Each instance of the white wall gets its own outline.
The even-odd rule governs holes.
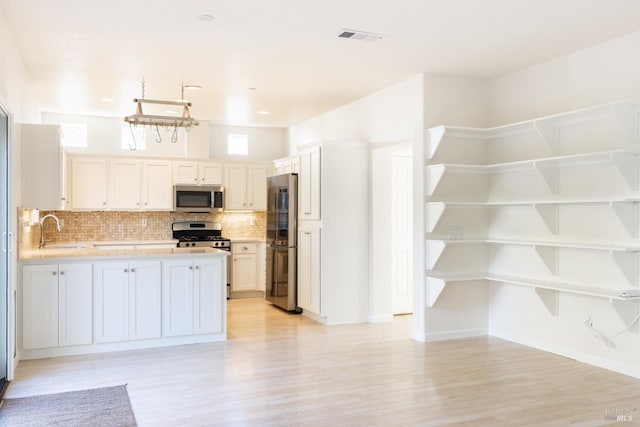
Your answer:
[[[423,174],[425,158],[424,145],[420,144],[420,153],[414,151],[414,280],[414,297],[415,301],[413,337],[419,340],[438,340],[485,334],[488,328],[488,295],[486,287],[469,284],[447,287],[435,308],[425,308],[425,226],[424,198],[426,178]],[[424,115],[425,129],[438,125],[447,124],[476,127],[486,127],[488,120],[487,106],[489,91],[489,82],[483,79],[435,74],[425,74],[424,79]]]
[[[123,126],[128,127],[122,118],[42,113],[42,122],[48,124],[74,123],[87,124],[87,148],[69,148],[68,152],[76,152],[100,154],[203,159],[209,158],[223,160],[254,161],[269,161],[282,157],[286,154],[286,131],[282,128],[236,127],[215,124],[201,120],[199,126],[193,128],[185,135],[184,129],[178,129],[178,140],[175,144],[171,142],[172,130],[159,129],[161,143],[156,143],[157,133],[154,128],[150,127],[145,128],[146,149],[133,151],[121,148],[121,131]],[[245,133],[249,135],[249,156],[231,156],[227,154],[227,133]]]
[[[640,46],[640,31],[591,47],[521,70],[493,79],[490,84],[490,119],[491,125],[505,124],[609,102],[624,100],[640,100],[640,57],[638,53]]]
[[[490,83],[490,121],[492,125],[503,124],[619,100],[629,100],[640,101],[640,32],[639,32],[569,54],[553,60],[495,78]],[[621,331],[633,316],[622,319],[611,302],[602,299],[566,294],[560,294],[560,311],[557,317],[551,316],[534,293],[528,289],[503,285],[492,285],[490,293],[490,311],[489,328],[492,335],[551,351],[584,361],[639,377],[638,356],[640,352],[640,334],[625,333],[615,340],[615,347],[609,347],[595,337],[584,325],[583,321],[587,314],[593,314],[595,328],[609,334]],[[616,238],[615,230],[609,230],[611,239]],[[615,277],[608,277],[607,281],[615,282]],[[640,310],[637,304],[630,309]],[[602,272],[592,271],[596,276]]]
[[[321,140],[344,140],[359,141],[371,143],[395,143],[421,140],[423,127],[422,120],[422,74],[411,78],[374,93],[368,96],[304,122],[289,127],[289,154],[295,154],[297,146]]]
[[[13,235],[17,237],[17,219],[15,213],[21,202],[21,148],[20,144],[21,136],[19,122],[40,122],[40,109],[30,88],[29,79],[20,55],[1,10],[0,11],[0,105],[9,113],[9,151],[9,176],[10,182],[9,195],[9,227]],[[17,291],[17,251],[14,250],[9,259],[9,290],[11,294],[9,301],[9,353],[13,355],[13,349],[15,345],[15,336],[10,332],[15,330],[14,320],[16,313],[13,296]],[[9,356],[8,378],[12,380],[14,367],[17,362]],[[14,237],[14,249],[18,246]]]
[[[246,127],[232,126],[217,124],[212,124],[210,130],[210,142],[209,149],[211,158],[248,161],[270,161],[287,156],[287,132],[285,128],[253,127]],[[248,138],[249,152],[248,156],[231,156],[227,154],[227,134],[247,134]]]

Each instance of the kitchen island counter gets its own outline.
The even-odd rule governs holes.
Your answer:
[[[147,244],[128,244],[117,247],[113,245],[109,248],[100,248],[101,244],[81,243],[84,247],[59,247],[52,246],[48,248],[40,249],[24,250],[20,252],[20,263],[25,264],[34,264],[49,263],[53,261],[58,262],[90,261],[127,258],[164,258],[178,256],[200,257],[215,256],[228,256],[230,252],[218,249],[205,247],[188,248],[168,247],[157,247]]]

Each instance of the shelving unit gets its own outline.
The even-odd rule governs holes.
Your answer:
[[[552,315],[557,316],[560,309],[559,294],[563,293],[608,299],[624,321],[632,321],[640,308],[640,250],[638,209],[640,205],[640,103],[620,102],[488,129],[440,126],[427,130],[425,180],[426,307],[434,307],[448,283],[482,281],[531,287]],[[615,279],[613,283],[588,283],[563,270],[575,259],[608,256],[614,263],[601,258]],[[616,237],[598,236],[588,226],[590,219],[601,221],[603,217],[616,227]],[[504,265],[504,260],[527,256],[522,248],[531,248],[531,258],[522,262],[525,268]],[[511,257],[502,258],[495,254],[517,250]],[[533,210],[537,215],[532,216],[526,211],[511,211],[515,208]],[[441,262],[445,252],[450,252],[447,262]],[[606,209],[598,214],[594,208]],[[522,213],[521,224],[516,218]],[[473,259],[468,253],[479,255]]]

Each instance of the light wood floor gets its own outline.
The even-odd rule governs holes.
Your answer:
[[[323,426],[476,425],[528,426],[533,425],[563,426],[631,425],[606,418],[607,411],[632,410],[634,424],[640,419],[640,380],[613,373],[568,359],[497,339],[484,337],[426,344],[410,340],[411,318],[407,315],[387,324],[365,324],[325,327],[298,315],[288,315],[268,305],[261,299],[241,299],[229,301],[229,342],[20,362],[6,397],[16,397],[127,383],[132,406],[140,426],[287,425]]]

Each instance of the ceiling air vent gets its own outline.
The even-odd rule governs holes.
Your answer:
[[[366,41],[373,42],[383,39],[385,35],[367,32],[343,29],[341,33],[337,36],[340,38],[344,38],[349,39]]]

